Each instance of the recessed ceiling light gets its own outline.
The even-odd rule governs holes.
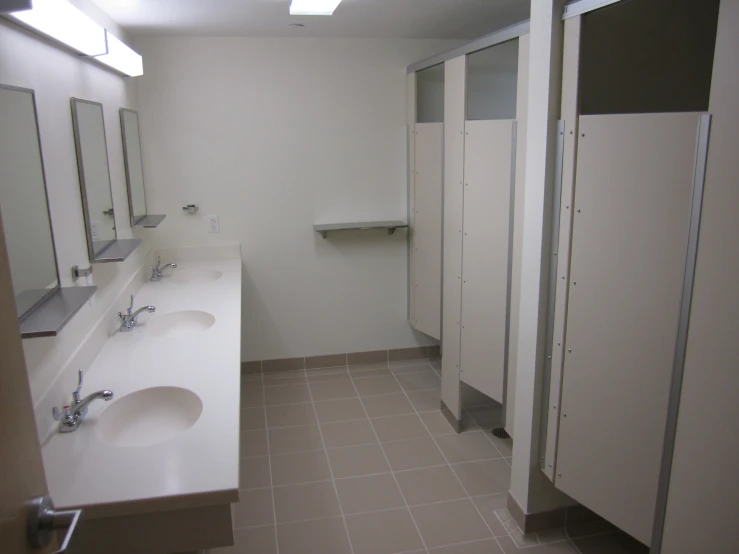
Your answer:
[[[303,24],[297,23],[293,23],[288,26],[295,28],[303,28],[306,26]]]
[[[292,0],[290,7],[290,15],[321,15],[328,16],[332,15],[342,0]]]

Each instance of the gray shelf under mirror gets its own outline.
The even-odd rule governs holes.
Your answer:
[[[157,215],[152,214],[145,216],[134,224],[134,228],[156,228],[167,216],[163,214]]]
[[[110,245],[100,252],[92,262],[95,264],[100,263],[121,262],[126,260],[129,256],[143,241],[139,239],[118,239],[110,243]]]
[[[397,229],[408,227],[408,223],[398,220],[393,220],[389,221],[379,221],[365,222],[345,223],[323,224],[314,224],[314,231],[320,234],[325,240],[330,232],[362,230],[379,229],[387,229],[389,235],[393,235]]]
[[[51,296],[29,314],[20,324],[21,338],[49,337],[56,336],[58,333],[97,290],[96,286],[86,286],[84,287],[66,287],[57,289]]]

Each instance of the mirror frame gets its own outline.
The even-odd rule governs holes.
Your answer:
[[[146,213],[137,219],[134,211],[133,202],[131,177],[129,167],[129,154],[127,146],[127,140],[126,129],[124,119],[124,112],[135,113],[138,123],[139,115],[137,111],[130,109],[120,107],[119,111],[123,148],[125,176],[126,176],[127,193],[129,206],[129,213],[132,227],[134,227],[148,216],[148,207],[145,181],[142,183],[144,192],[144,202]],[[139,145],[139,151],[142,153],[140,133],[139,131],[137,138]],[[142,179],[143,177],[143,159],[142,161]]]
[[[96,259],[100,257],[105,251],[118,241],[118,232],[115,226],[115,207],[113,198],[112,185],[110,174],[109,154],[107,142],[107,134],[105,129],[104,108],[103,103],[72,97],[70,100],[72,112],[72,120],[80,188],[84,219],[86,240],[88,248],[88,252],[91,263],[96,263]],[[91,220],[86,188],[87,184],[85,179],[84,168],[76,105],[77,102],[98,106],[101,110],[103,129],[104,144],[106,156],[106,164],[108,169],[109,185],[114,222],[115,238],[109,241],[99,252],[95,252],[93,242]]]
[[[35,121],[36,125],[36,130],[44,189],[44,197],[46,201],[46,211],[48,219],[57,280],[57,285],[49,289],[47,293],[22,314],[18,316],[19,322],[23,322],[36,310],[45,303],[55,294],[61,289],[61,282],[57,250],[55,240],[49,200],[48,188],[40,129],[37,106],[36,101],[35,90],[27,88],[14,86],[10,85],[0,84],[0,88],[7,90],[30,93],[32,101]]]

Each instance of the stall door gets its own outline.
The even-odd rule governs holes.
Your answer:
[[[503,403],[509,306],[511,251],[511,224],[515,163],[515,121],[508,120],[490,121],[467,121],[465,126],[464,193],[462,291],[461,380],[499,402]]]
[[[443,123],[438,123],[415,124],[415,166],[414,207],[412,237],[412,270],[413,274],[412,306],[412,323],[417,330],[437,339],[441,338],[442,252],[443,147]]]
[[[690,113],[598,115],[580,117],[568,312],[563,387],[555,484],[561,490],[646,544],[651,538],[686,260],[700,114]]]

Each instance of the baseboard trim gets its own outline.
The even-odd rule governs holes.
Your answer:
[[[457,433],[462,433],[462,422],[456,418],[450,409],[446,405],[443,400],[440,403],[440,408],[442,413],[446,418],[447,420]]]
[[[242,374],[268,373],[332,367],[338,367],[376,363],[388,363],[406,361],[433,359],[440,359],[440,349],[437,345],[395,349],[358,352],[302,357],[249,361],[241,362]]]
[[[567,520],[567,507],[559,508],[555,510],[526,514],[509,491],[507,499],[507,509],[524,534],[536,533],[551,530],[564,528]]]

